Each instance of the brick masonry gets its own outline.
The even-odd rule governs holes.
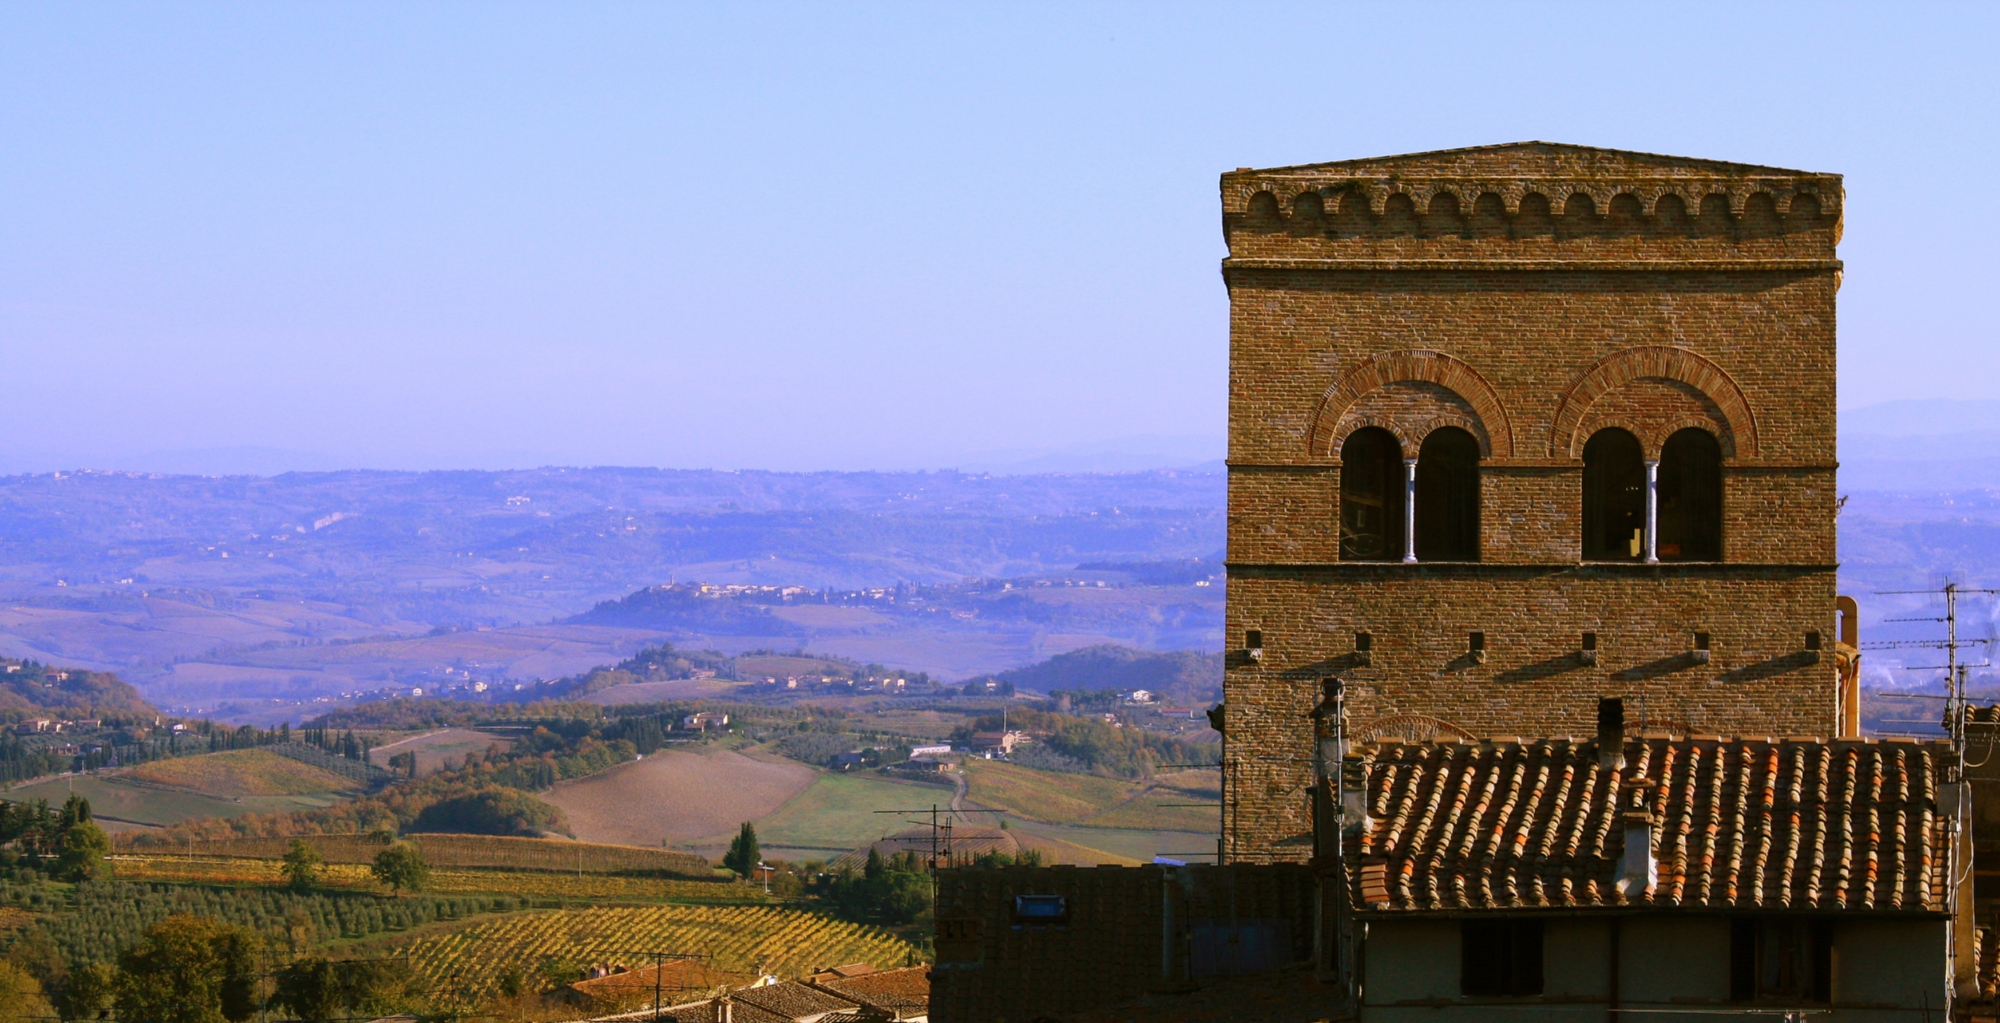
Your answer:
[[[1476,736],[1589,735],[1597,698],[1620,694],[1645,725],[1736,736],[1832,735],[1837,725],[1834,662],[1806,651],[1806,633],[1835,634],[1835,310],[1842,189],[1835,175],[1538,143],[1223,174],[1224,278],[1231,298],[1228,664],[1229,854],[1239,862],[1309,857],[1310,711],[1320,678],[1335,673],[1350,681],[1350,720],[1358,731],[1431,719]],[[1340,563],[1338,549],[1340,441],[1363,425],[1389,429],[1411,458],[1430,430],[1456,425],[1481,443],[1481,546],[1477,563]],[[1581,448],[1592,434],[1611,425],[1630,430],[1653,459],[1671,433],[1691,426],[1712,432],[1724,454],[1723,559],[1715,563],[1582,563]],[[1263,660],[1242,653],[1250,629],[1263,633]],[[1580,655],[1583,632],[1597,635],[1595,663]],[[1696,632],[1711,637],[1706,662],[1692,654]],[[1484,661],[1469,653],[1471,632],[1484,633]],[[1358,658],[1355,633],[1369,632],[1374,649]]]

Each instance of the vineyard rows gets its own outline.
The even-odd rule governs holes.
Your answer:
[[[491,868],[595,873],[662,872],[698,879],[713,877],[714,870],[707,860],[691,854],[643,847],[478,835],[426,834],[411,836],[431,867]],[[153,856],[174,855],[276,859],[283,857],[293,838],[236,838],[167,845],[119,837],[114,846],[119,852]],[[385,845],[381,840],[363,835],[301,835],[328,863],[370,863]]]
[[[475,1004],[495,994],[506,972],[532,973],[546,963],[643,965],[645,958],[631,953],[649,949],[709,955],[708,966],[724,972],[794,977],[828,965],[863,961],[888,968],[916,961],[920,950],[890,932],[797,909],[762,906],[665,906],[644,908],[608,907],[515,914],[446,933],[419,937],[405,948],[418,972],[438,991]]]
[[[275,889],[230,889],[99,881],[77,884],[72,895],[28,883],[0,882],[0,905],[31,914],[36,926],[71,961],[110,960],[139,940],[146,928],[171,914],[184,913],[216,917],[246,927],[284,943],[298,942],[307,947],[343,938],[352,939],[405,930],[427,923],[519,908],[526,903],[507,896],[419,896],[396,899],[349,892],[299,894]]]
[[[767,898],[758,887],[722,881],[704,881],[597,874],[453,869],[432,869],[424,890],[432,894],[500,893],[542,902],[577,899],[734,904],[766,902]],[[190,858],[175,856],[120,856],[110,860],[115,876],[121,880],[221,884],[282,884],[280,861],[237,858]],[[364,864],[334,863],[321,867],[321,887],[375,891],[381,888]]]

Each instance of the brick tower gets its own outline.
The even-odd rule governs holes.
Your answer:
[[[1346,678],[1351,735],[1414,738],[1591,735],[1599,696],[1622,696],[1633,726],[1738,736],[1836,734],[1844,712],[1835,666],[1835,316],[1842,189],[1838,175],[1533,142],[1225,174],[1221,181],[1231,313],[1227,665],[1229,814],[1224,835],[1232,860],[1301,859],[1309,855],[1310,719],[1324,675]]]

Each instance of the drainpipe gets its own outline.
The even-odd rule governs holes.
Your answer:
[[[1647,483],[1645,537],[1645,562],[1651,564],[1658,563],[1657,544],[1658,522],[1658,469],[1660,463],[1656,460],[1645,461]]]
[[[1404,462],[1405,472],[1404,503],[1405,546],[1403,563],[1413,563],[1417,561],[1414,532],[1415,522],[1414,497],[1415,499],[1417,460],[1405,458]]]

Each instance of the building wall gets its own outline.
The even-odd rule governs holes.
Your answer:
[[[1923,920],[1847,920],[1836,924],[1835,1005],[1847,1008],[1834,1014],[1835,1021],[1885,1018],[1883,1013],[1864,1010],[1865,1005],[1888,1005],[1911,1009],[1928,1009],[1927,1018],[1943,1019],[1942,1007],[1950,992],[1948,971],[1951,960],[1946,929],[1942,924]],[[1918,1019],[1917,1015],[1904,1012],[1901,1018]]]
[[[1437,719],[1479,736],[1589,734],[1598,697],[1622,694],[1648,724],[1729,735],[1834,735],[1837,706],[1833,660],[1806,654],[1806,632],[1835,635],[1835,294],[1838,286],[1839,178],[1571,147],[1521,146],[1223,175],[1226,282],[1231,301],[1228,667],[1232,858],[1257,861],[1306,858],[1307,720],[1320,676],[1337,674],[1349,681],[1350,726],[1363,731],[1402,714]],[[1651,459],[1674,430],[1694,425],[1715,435],[1724,452],[1723,561],[1699,564],[1581,564],[1582,443],[1609,425],[1632,430]],[[1390,430],[1412,458],[1430,430],[1456,425],[1481,442],[1481,545],[1478,563],[1342,563],[1339,551],[1340,442],[1363,425]],[[1697,630],[1714,637],[1708,664],[1687,657]],[[1598,664],[1575,657],[1584,631],[1597,633]],[[1470,631],[1486,633],[1486,663],[1465,656]],[[1242,655],[1248,630],[1263,633],[1263,661]],[[1353,656],[1356,631],[1374,638],[1367,662]]]
[[[1601,1020],[1609,1003],[1610,956],[1615,946],[1619,961],[1619,1006],[1630,1009],[1650,1006],[1687,1012],[1708,1008],[1736,1014],[1746,1007],[1729,1001],[1729,922],[1722,916],[1655,914],[1623,917],[1614,943],[1609,918],[1553,917],[1545,919],[1544,996],[1534,998],[1469,1000],[1460,996],[1460,923],[1452,918],[1375,919],[1367,924],[1362,1019],[1368,1023],[1448,1023],[1496,1018],[1493,1004],[1534,1007],[1530,1018],[1564,1021]],[[1813,1017],[1841,1023],[1894,1023],[1943,1020],[1948,997],[1946,927],[1943,918],[1849,918],[1835,925],[1835,1003]]]
[[[940,874],[937,916],[937,962],[931,976],[930,1018],[938,1023],[990,1023],[997,1020],[1020,1021],[1112,1005],[1190,982],[1202,966],[1214,970],[1213,947],[1239,934],[1250,943],[1276,938],[1270,953],[1278,967],[1311,959],[1316,881],[1303,866],[957,868]],[[1019,895],[1061,895],[1068,901],[1068,921],[1055,925],[1023,924],[1012,919],[1013,900]]]

